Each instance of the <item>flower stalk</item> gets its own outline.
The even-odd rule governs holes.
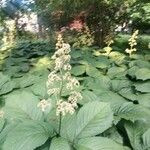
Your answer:
[[[56,105],[53,107],[56,108],[56,117],[57,115],[59,119],[58,128],[58,136],[60,136],[62,120],[63,116],[64,116],[69,113],[70,114],[72,115],[75,111],[75,110],[78,106],[77,104],[78,100],[82,99],[81,93],[77,91],[77,89],[80,85],[79,81],[74,77],[72,77],[70,71],[72,67],[71,68],[70,61],[71,57],[69,53],[70,53],[71,49],[69,44],[65,43],[64,42],[61,34],[59,34],[57,40],[56,46],[56,50],[52,58],[54,61],[55,62],[54,69],[48,76],[48,80],[46,84],[47,86],[47,92],[50,97],[54,95],[56,98]],[[39,104],[38,103],[38,107],[41,107],[43,112],[49,105],[44,101]]]
[[[139,32],[139,30],[136,30],[132,35],[130,39],[128,40],[129,42],[130,48],[128,48],[124,51],[129,54],[129,57],[131,57],[132,53],[136,51],[137,51],[137,49],[133,47],[136,45],[137,45],[136,39],[137,41],[138,36],[137,36]]]

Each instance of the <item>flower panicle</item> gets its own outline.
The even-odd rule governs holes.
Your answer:
[[[129,42],[130,48],[128,48],[124,51],[129,54],[130,57],[131,55],[131,54],[137,50],[137,49],[133,47],[137,45],[137,41],[136,41],[138,37],[139,30],[136,30],[132,35],[130,39],[128,40]]]
[[[41,108],[42,112],[45,112],[47,108],[51,107],[51,104],[46,100],[45,99],[41,100],[38,104],[37,107]]]
[[[72,114],[74,113],[76,108],[78,107],[77,104],[78,100],[81,100],[82,98],[82,97],[81,93],[76,91],[76,87],[77,89],[80,85],[79,81],[74,77],[72,77],[70,71],[72,67],[71,68],[70,61],[71,57],[70,55],[71,49],[69,44],[64,42],[61,34],[59,34],[57,40],[56,46],[56,50],[52,58],[54,61],[54,70],[48,75],[48,79],[46,83],[47,88],[47,92],[49,96],[50,96],[54,95],[56,98],[56,114],[57,116],[61,115],[63,116],[67,114],[67,113]],[[50,104],[45,101],[47,100],[43,99],[38,105],[38,107],[41,107],[42,111],[45,111],[47,107],[50,107]],[[62,92],[65,90],[70,91],[66,99],[62,98]]]

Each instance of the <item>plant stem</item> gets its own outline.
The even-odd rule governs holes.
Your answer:
[[[62,114],[60,114],[59,117],[59,123],[58,134],[60,137],[61,128],[62,118]]]
[[[63,79],[63,75],[62,70],[60,70],[61,78],[61,82],[59,95],[59,99],[61,99],[62,92],[63,88],[63,81],[64,83]],[[59,119],[59,123],[58,132],[58,136],[60,136],[61,128],[62,118],[62,114],[60,112]]]

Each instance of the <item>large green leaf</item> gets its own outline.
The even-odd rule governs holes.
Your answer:
[[[7,75],[3,75],[0,71],[0,90],[1,88],[4,84],[10,80],[10,79]]]
[[[1,87],[0,94],[1,95],[11,92],[16,86],[15,82],[11,81],[10,81],[8,82],[7,82]]]
[[[52,139],[51,143],[50,148],[49,150],[71,150],[69,143],[64,139],[60,137],[61,138],[56,138]]]
[[[119,94],[123,97],[132,101],[137,100],[137,96],[138,95],[134,94],[134,90],[130,87],[128,87],[121,89],[119,92]]]
[[[105,56],[101,56],[97,57],[95,61],[91,61],[90,63],[97,68],[104,69],[104,68],[108,68],[110,64],[110,60]]]
[[[140,83],[135,83],[134,85],[136,90],[141,92],[146,93],[150,92],[150,81],[146,81],[148,82]]]
[[[125,118],[123,119],[134,121],[139,119],[143,120],[141,119],[149,119],[150,111],[150,110],[145,107],[141,105],[136,105],[130,102],[128,102],[121,104],[117,104],[113,106],[113,110],[116,117],[121,118]]]
[[[135,73],[136,78],[139,79],[143,80],[144,81],[150,79],[150,69],[144,68],[140,68],[142,69],[137,70]]]
[[[66,139],[70,142],[74,142],[73,141],[75,137],[76,131],[76,116],[77,118],[76,113],[75,113],[72,115],[69,114],[64,117],[62,121],[61,132],[61,137],[65,138]]]
[[[18,122],[14,122],[16,123],[12,123],[5,126],[5,128],[1,131],[0,136],[0,144],[1,146],[4,142],[9,132],[10,133],[18,124]]]
[[[38,121],[29,121],[21,123],[17,126],[17,127],[12,130],[8,135],[5,142],[4,143],[3,150],[32,150],[44,144],[49,137],[53,136],[53,130],[50,125],[50,124]]]
[[[150,128],[143,134],[142,138],[145,149],[148,150],[150,149]]]
[[[121,145],[110,139],[102,137],[93,137],[89,138],[86,138],[79,140],[75,147],[76,147],[77,150],[128,150],[128,148],[124,147]]]
[[[76,58],[74,59],[82,57],[82,53],[81,50],[75,50],[71,51],[71,54],[72,58]]]
[[[118,65],[121,65],[124,61],[125,55],[124,54],[117,51],[114,51],[109,54],[109,58],[113,61]]]
[[[142,135],[146,129],[144,122],[140,121],[137,121],[133,123],[128,121],[129,122],[125,122],[125,127],[128,137],[130,141],[131,146],[132,144],[133,149],[139,150],[143,150],[142,139],[141,140]]]
[[[107,102],[111,103],[111,105],[118,103],[120,104],[121,103],[127,102],[126,101],[123,97],[118,94],[111,91],[107,91],[109,90],[105,91],[95,90],[94,91],[99,97],[100,101]]]
[[[38,82],[35,82],[37,83],[32,86],[31,87],[32,92],[36,95],[42,97],[42,98],[45,97],[46,93],[47,95],[47,91],[46,84],[45,84],[47,79],[45,80],[46,79],[42,79],[38,80]]]
[[[85,69],[87,68],[83,65],[79,65],[74,67],[73,67],[71,71],[72,74],[76,76],[83,75],[81,74],[85,73]]]
[[[3,128],[5,122],[4,118],[0,118],[0,133]]]
[[[137,77],[136,76],[135,74],[137,70],[138,72],[139,68],[140,67],[134,66],[130,68],[127,72],[127,74],[133,78]]]
[[[34,84],[35,83],[37,83],[35,82],[39,80],[39,77],[34,75],[29,74],[25,76],[24,75],[21,79],[20,77],[20,87],[22,88],[30,86]]]
[[[23,91],[25,92],[18,91],[18,92],[10,94],[7,97],[6,95],[5,103],[6,103],[4,108],[5,114],[7,118],[7,119],[12,120],[23,120],[27,119],[40,120],[42,119],[42,112],[37,106],[37,105],[39,101],[38,97],[29,92]]]
[[[105,89],[109,89],[110,87],[110,81],[109,77],[105,76],[101,74],[100,74],[98,78],[94,78],[90,79],[91,78],[86,78],[85,82],[86,80],[86,86],[88,86],[88,89],[94,90],[95,89],[101,90]]]
[[[80,104],[84,104],[91,101],[98,101],[99,99],[99,98],[94,92],[85,90],[86,91],[82,91],[82,97],[83,97],[79,102]]]
[[[106,137],[113,140],[118,143],[121,144],[123,144],[123,140],[124,140],[120,133],[119,133],[117,128],[114,124],[114,126],[105,131],[102,135],[105,137]]]
[[[6,74],[12,77],[12,76],[16,76],[21,70],[22,69],[18,66],[7,66],[6,69],[5,74]]]
[[[99,70],[94,67],[91,65],[87,65],[86,68],[86,73],[88,76],[97,78],[98,77],[101,75]]]
[[[107,74],[111,79],[123,77],[126,75],[126,68],[122,67],[112,67],[108,70]]]
[[[130,87],[130,81],[128,80],[112,80],[111,83],[111,87],[113,91],[117,92],[121,90],[121,89],[126,87]]]
[[[138,99],[139,104],[144,105],[146,107],[150,108],[150,93],[145,93],[147,94],[141,94],[137,96],[137,101]]]
[[[131,61],[129,64],[130,67],[137,66],[140,68],[145,68],[150,69],[150,63],[148,61],[140,60],[133,60],[135,61]]]
[[[76,126],[76,138],[80,138],[92,136],[96,135],[101,133],[107,129],[112,125],[113,117],[112,110],[111,112],[110,105],[107,103],[99,102],[97,101],[93,101],[95,102],[90,102],[84,105],[80,110],[77,115]]]

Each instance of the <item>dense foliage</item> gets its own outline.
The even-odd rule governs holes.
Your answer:
[[[150,55],[149,51],[150,47],[150,35],[141,35],[141,33],[149,33],[149,21],[150,17],[148,0],[85,0],[22,0],[2,0],[0,3],[0,33],[0,55],[0,150],[150,150]],[[132,35],[124,34],[132,32]],[[4,8],[1,4],[5,4]],[[5,12],[9,9],[9,13]],[[19,20],[21,16],[23,20]],[[32,23],[32,17],[34,18]]]
[[[139,29],[144,32],[148,30],[149,30],[150,22],[150,2],[148,0],[144,0],[142,1],[138,0],[132,8],[131,10],[130,8],[130,17],[133,22],[132,25],[134,28]]]
[[[137,0],[120,0],[105,0],[97,1],[99,0],[89,1],[91,0],[86,1],[74,0],[75,1],[70,0],[58,1],[46,1],[48,0],[43,1],[39,1],[37,0],[36,3],[39,12],[39,16],[41,16],[46,22],[48,27],[50,24],[50,28],[55,25],[55,28],[60,29],[61,27],[68,26],[68,23],[70,23],[75,20],[79,20],[83,23],[86,23],[94,33],[95,41],[97,45],[103,46],[105,38],[109,35],[109,36],[113,37],[113,31],[114,31],[117,24],[122,24],[125,22],[127,22],[127,18],[129,11],[128,11],[136,1]],[[50,19],[45,19],[48,18]]]
[[[9,47],[1,49],[1,72],[0,89],[1,106],[3,106],[0,112],[0,145],[2,150],[31,150],[35,149],[40,150],[68,150],[72,149],[83,150],[102,150],[100,149],[109,150],[120,150],[129,149],[148,150],[150,147],[150,140],[149,133],[150,129],[149,118],[150,114],[149,101],[150,96],[149,85],[150,74],[149,53],[147,48],[141,52],[138,48],[130,57],[125,53],[125,49],[121,49],[115,52],[115,42],[110,53],[106,53],[104,49],[91,48],[85,47],[78,49],[72,49],[71,54],[72,58],[70,63],[73,67],[71,71],[72,76],[74,76],[80,81],[81,85],[80,89],[77,89],[81,92],[83,99],[78,101],[78,110],[72,115],[68,114],[62,117],[60,133],[58,130],[60,121],[56,115],[56,110],[55,106],[51,109],[43,112],[37,107],[40,100],[48,98],[46,85],[48,73],[53,70],[54,61],[49,58],[53,55],[54,47],[50,48],[48,44],[39,41],[32,43],[29,42],[17,44],[17,47]],[[52,106],[55,102],[55,97],[50,97],[53,101]],[[63,96],[65,98],[69,94],[65,92]]]

